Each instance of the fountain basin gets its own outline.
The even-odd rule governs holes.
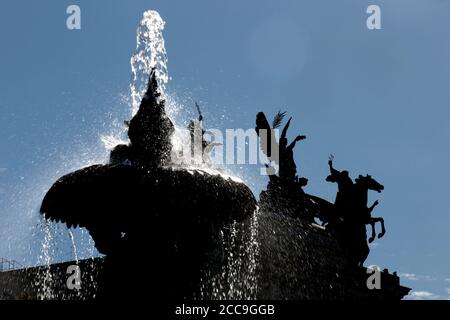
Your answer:
[[[106,254],[105,273],[102,282],[108,290],[100,290],[107,296],[112,292],[126,292],[130,283],[148,284],[156,290],[160,296],[181,297],[189,297],[197,291],[201,274],[205,269],[218,271],[226,258],[223,253],[223,244],[220,239],[222,230],[235,221],[239,222],[251,216],[256,208],[256,200],[248,187],[242,183],[218,173],[196,169],[165,167],[151,169],[121,164],[116,165],[96,165],[84,168],[62,177],[53,185],[44,198],[40,211],[48,220],[66,223],[68,227],[85,227],[91,235],[99,252]],[[145,270],[146,274],[136,275],[131,265],[144,255],[149,261]],[[124,288],[111,290],[112,283],[115,287]]]

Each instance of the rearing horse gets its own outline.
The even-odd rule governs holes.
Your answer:
[[[371,207],[367,207],[368,197],[368,190],[372,190],[380,192],[385,188],[369,175],[364,176],[360,175],[354,182],[350,177],[348,171],[339,171],[333,168],[332,156],[327,164],[329,164],[330,170],[330,174],[326,179],[326,181],[337,183],[338,189],[333,209],[325,216],[325,222],[329,223],[331,228],[337,231],[338,236],[341,242],[350,254],[349,258],[360,266],[362,266],[370,251],[367,242],[371,243],[375,238],[375,223],[380,221],[382,230],[378,237],[380,238],[385,234],[384,219],[371,217],[371,212],[379,202],[377,200]],[[372,228],[372,233],[371,238],[367,239],[366,229],[365,224],[370,224]]]
[[[376,192],[380,193],[385,187],[378,182],[369,175],[364,176],[360,175],[355,179],[354,190],[354,197],[353,202],[355,206],[354,208],[356,213],[362,212],[366,212],[362,216],[362,222],[365,224],[371,224],[372,233],[371,237],[368,239],[369,243],[373,242],[375,238],[375,225],[378,221],[381,225],[381,231],[378,235],[378,238],[381,238],[386,232],[384,223],[384,219],[380,217],[372,217],[371,213],[375,207],[379,204],[378,200],[375,201],[371,207],[367,207],[368,197],[368,190],[378,191]],[[361,217],[359,215],[358,219]]]

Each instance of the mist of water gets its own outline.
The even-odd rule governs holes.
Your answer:
[[[257,298],[258,284],[257,268],[259,261],[259,253],[258,230],[259,210],[256,210],[250,218],[242,223],[234,223],[228,228],[222,231],[220,239],[224,254],[225,262],[222,266],[219,271],[214,273],[209,270],[205,270],[202,275],[200,291],[198,298],[210,300],[251,300]]]
[[[50,269],[52,251],[50,250],[54,240],[54,237],[52,227],[48,222],[44,221],[43,223],[43,227],[45,234],[44,239],[42,245],[42,249],[41,254],[39,258],[46,267],[45,267],[44,271],[39,274],[37,278],[38,283],[36,284],[38,289],[38,298],[42,300],[49,300],[53,299],[55,294],[52,289],[53,276]]]

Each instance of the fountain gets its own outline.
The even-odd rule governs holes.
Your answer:
[[[92,165],[68,174],[57,180],[44,197],[40,211],[48,222],[63,222],[68,228],[85,227],[94,240],[96,249],[105,257],[78,261],[73,234],[69,233],[77,261],[29,270],[22,270],[6,276],[0,273],[0,283],[7,282],[14,292],[26,292],[28,298],[35,298],[34,293],[45,299],[140,299],[138,292],[145,292],[145,298],[164,299],[401,299],[410,289],[400,286],[398,277],[385,271],[381,275],[383,283],[382,290],[371,290],[366,286],[367,274],[365,267],[354,265],[335,228],[315,224],[314,217],[327,220],[336,206],[320,198],[306,194],[301,188],[307,183],[307,179],[295,177],[295,183],[285,183],[283,175],[271,175],[267,188],[261,193],[259,204],[246,183],[210,168],[176,165],[171,161],[178,128],[167,109],[165,86],[168,80],[163,34],[164,22],[156,11],[147,11],[138,27],[138,47],[131,60],[133,77],[131,86],[132,116],[124,130],[128,135],[129,141],[116,137],[103,138],[105,142],[121,141],[111,149],[109,163]],[[73,263],[82,269],[82,290],[78,292],[67,291],[65,270]],[[35,281],[34,273],[44,274],[44,281]],[[257,122],[265,124],[260,113]]]

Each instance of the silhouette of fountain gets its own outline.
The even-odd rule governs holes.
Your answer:
[[[381,192],[384,187],[369,176],[360,176],[353,182],[346,171],[337,171],[329,161],[331,175],[325,180],[338,183],[339,190],[334,204],[302,191],[307,179],[299,177],[290,150],[277,160],[275,150],[267,151],[267,146],[272,144],[274,125],[270,126],[262,113],[257,116],[257,129],[266,129],[266,143],[262,143],[269,160],[277,162],[281,166],[288,164],[278,176],[268,164],[269,180],[266,190],[262,191],[258,205],[250,189],[244,184],[208,170],[178,167],[170,163],[171,137],[175,129],[165,112],[165,101],[160,99],[154,70],[137,113],[129,123],[130,143],[119,145],[111,151],[110,164],[87,167],[60,178],[50,189],[42,201],[41,212],[49,221],[61,221],[69,227],[77,226],[84,227],[89,231],[98,250],[107,256],[103,259],[77,262],[89,275],[83,274],[83,293],[75,294],[65,290],[65,268],[72,262],[49,266],[46,272],[56,285],[51,288],[28,288],[26,283],[34,283],[33,270],[22,270],[7,276],[0,274],[0,282],[13,289],[8,292],[0,293],[0,297],[12,297],[14,292],[25,292],[27,297],[33,297],[35,293],[50,291],[48,298],[91,299],[136,299],[140,297],[159,299],[314,299],[401,299],[410,289],[401,286],[397,275],[389,273],[386,269],[380,274],[382,286],[380,290],[371,290],[367,284],[368,272],[362,265],[368,253],[365,225],[381,220],[369,216],[375,205],[367,208],[367,193],[369,189]],[[281,137],[285,139],[283,148],[287,148],[287,125]],[[314,222],[320,218],[322,226]],[[136,295],[144,290],[145,296]]]
[[[23,270],[8,275],[0,274],[0,286],[5,283],[13,289],[7,294],[0,292],[0,297],[13,296],[13,292],[26,292],[28,297],[44,292],[44,298],[91,299],[138,299],[144,291],[143,298],[168,299],[401,299],[410,289],[400,286],[398,276],[382,272],[382,290],[369,290],[366,283],[368,275],[362,265],[368,253],[365,225],[384,221],[370,215],[375,205],[367,208],[367,189],[382,191],[382,186],[368,176],[359,178],[346,189],[338,175],[348,175],[345,170],[339,173],[330,165],[331,174],[326,181],[338,182],[339,192],[334,204],[302,191],[309,180],[298,176],[293,154],[296,143],[307,138],[300,135],[288,144],[287,133],[291,118],[284,127],[278,142],[273,131],[280,126],[286,113],[278,112],[271,126],[262,112],[257,114],[256,129],[261,139],[261,146],[270,162],[267,166],[269,181],[258,202],[245,184],[213,170],[179,166],[171,163],[172,138],[176,128],[166,113],[166,102],[160,92],[168,78],[165,65],[166,58],[161,31],[165,24],[156,13],[146,12],[138,30],[138,40],[144,41],[133,58],[133,79],[138,82],[149,67],[158,65],[162,72],[152,69],[145,93],[136,86],[132,86],[133,118],[127,123],[129,142],[117,145],[110,153],[109,163],[89,166],[64,176],[54,183],[43,199],[40,211],[47,220],[64,222],[69,227],[85,227],[92,237],[99,252],[106,256],[102,259],[75,261],[82,269],[83,290],[81,294],[67,293],[65,286],[65,268],[73,262],[49,266],[44,270],[46,278],[54,281],[54,287],[29,288],[28,283],[35,283],[33,272],[43,272],[42,268]],[[156,46],[158,58],[146,56],[148,45]],[[156,43],[149,43],[143,34],[151,34],[159,39]],[[201,151],[209,147],[202,138]],[[197,104],[200,122],[204,119]],[[194,121],[189,128],[192,140]],[[314,219],[321,219],[322,225],[316,224]],[[384,234],[384,225],[379,237]],[[277,165],[280,173],[275,174]]]
[[[106,165],[94,165],[64,176],[53,185],[44,198],[40,211],[48,220],[65,222],[68,227],[76,226],[85,227],[94,239],[96,248],[106,256],[104,271],[100,282],[99,297],[129,297],[129,292],[143,286],[160,298],[170,297],[177,298],[193,297],[198,290],[201,274],[206,268],[210,272],[218,271],[225,262],[219,238],[220,233],[225,227],[250,217],[256,209],[256,201],[250,189],[244,184],[225,177],[200,170],[181,168],[170,165],[170,137],[173,132],[173,125],[165,113],[165,101],[160,99],[154,70],[149,81],[148,89],[136,114],[130,122],[128,133],[131,144],[117,146],[111,153],[111,162]],[[142,266],[142,272],[136,273],[135,259],[149,261]]]

